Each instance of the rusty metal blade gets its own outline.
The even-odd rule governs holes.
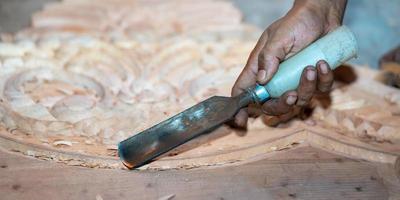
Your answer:
[[[120,158],[127,167],[132,169],[143,165],[162,154],[182,144],[195,137],[212,130],[231,119],[236,113],[241,108],[248,105],[252,100],[252,96],[246,92],[241,95],[236,97],[227,97],[215,96],[208,99],[154,126],[119,143],[118,148]]]

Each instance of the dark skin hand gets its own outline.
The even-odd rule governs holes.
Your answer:
[[[246,65],[232,88],[232,96],[236,96],[257,83],[264,85],[270,80],[277,71],[279,63],[285,60],[298,52],[313,42],[341,25],[342,20],[347,1],[345,0],[296,0],[292,8],[286,15],[269,26],[263,33],[249,57]],[[284,121],[294,116],[299,107],[306,106],[310,101],[314,93],[319,91],[326,92],[330,90],[333,82],[333,74],[329,66],[325,61],[321,60],[316,63],[316,68],[309,66],[304,69],[299,86],[296,91],[288,91],[279,98],[270,100],[266,102],[261,106],[261,110],[265,115],[274,116]],[[249,114],[248,108],[244,108],[238,112],[233,121],[234,125],[239,128],[246,128]]]

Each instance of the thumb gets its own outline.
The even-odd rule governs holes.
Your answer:
[[[258,66],[257,81],[258,83],[263,85],[267,83],[273,76],[276,72],[278,68],[280,62],[283,61],[286,55],[285,47],[284,46],[281,42],[275,41],[272,38],[271,42],[267,42],[261,51],[258,56]]]
[[[265,30],[259,39],[256,45],[250,54],[246,64],[244,68],[237,79],[233,87],[231,92],[232,96],[235,96],[240,94],[246,90],[248,88],[256,84],[256,81],[258,69],[258,57],[264,46],[268,38],[268,34]]]

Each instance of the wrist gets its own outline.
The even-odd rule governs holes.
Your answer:
[[[347,0],[295,0],[293,7],[289,12],[300,13],[308,13],[315,17],[319,18],[324,24],[324,30],[329,31],[336,27],[341,25],[343,18],[347,2]]]

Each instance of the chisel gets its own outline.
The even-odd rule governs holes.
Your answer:
[[[299,84],[301,75],[304,68],[310,65],[314,66],[320,60],[325,60],[330,66],[333,69],[357,55],[357,43],[354,34],[345,26],[341,26],[311,44],[295,55],[280,63],[277,73],[273,77],[266,85],[256,85],[248,89],[240,95],[233,97],[214,96],[189,108],[182,112],[156,125],[133,136],[119,143],[118,148],[118,153],[120,158],[125,166],[131,169],[139,167],[151,161],[155,158],[188,141],[200,135],[211,131],[228,121],[242,108],[246,107],[251,103],[263,103],[272,98],[277,98],[287,91],[296,89]]]

